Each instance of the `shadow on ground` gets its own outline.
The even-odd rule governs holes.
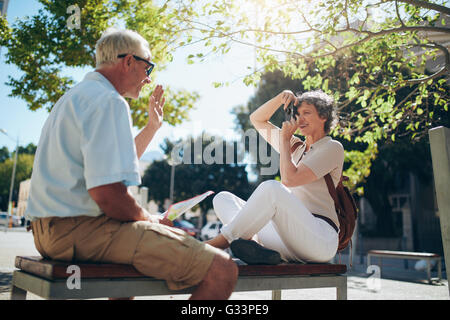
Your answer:
[[[0,294],[3,293],[10,292],[10,284],[12,280],[12,272],[8,273],[2,272],[0,272]]]
[[[396,268],[384,268],[381,272],[381,279],[391,280],[405,282],[427,285],[444,286],[447,279],[445,270],[442,273],[442,277],[441,281],[438,281],[437,276],[437,272],[432,272],[431,283],[429,283],[426,277],[426,273],[424,271],[404,270]],[[366,286],[367,280],[374,274],[370,274],[360,271],[362,270],[353,270],[348,272],[348,276],[359,277],[354,281],[348,280],[348,287],[358,289],[362,289]]]

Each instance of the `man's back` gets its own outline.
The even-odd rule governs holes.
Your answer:
[[[137,163],[133,139],[131,135],[131,121],[127,102],[120,96],[111,83],[98,72],[92,72],[86,75],[85,79],[70,90],[57,102],[50,114],[42,130],[37,150],[32,177],[30,195],[27,212],[30,217],[67,216],[76,216],[80,215],[95,216],[100,215],[100,209],[89,195],[87,189],[104,183],[111,179],[112,174],[123,174],[124,170],[121,158],[125,156],[128,169],[128,174],[121,178],[129,184],[140,184],[140,178],[133,165]]]

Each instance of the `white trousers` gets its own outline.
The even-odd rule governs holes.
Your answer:
[[[260,184],[250,197],[247,202],[229,192],[221,192],[214,197],[213,204],[215,212],[224,225],[221,232],[229,243],[239,238],[250,239],[257,235],[256,241],[265,247],[279,252],[283,260],[288,261],[315,262],[326,262],[332,259],[336,253],[338,245],[338,233],[324,219],[316,218],[290,190],[281,183],[275,180],[269,180]]]

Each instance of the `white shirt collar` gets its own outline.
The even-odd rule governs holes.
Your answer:
[[[96,71],[92,71],[92,72],[87,73],[84,78],[84,80],[91,80],[100,81],[111,89],[117,92],[116,88],[115,88],[109,80],[100,73]]]
[[[320,146],[321,145],[322,145],[331,140],[331,137],[326,135],[326,136],[323,137],[311,145],[310,148],[316,148]]]

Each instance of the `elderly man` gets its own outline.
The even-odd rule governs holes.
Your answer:
[[[157,86],[150,98],[148,124],[133,140],[129,106],[124,97],[137,99],[143,86],[151,82],[149,76],[154,66],[147,41],[137,33],[129,30],[108,30],[96,43],[96,70],[87,74],[83,80],[60,98],[53,108],[42,130],[34,164],[27,214],[32,220],[32,228],[36,247],[43,257],[68,261],[86,261],[131,264],[143,274],[166,280],[169,288],[176,290],[198,285],[190,299],[227,299],[232,293],[237,277],[237,267],[227,254],[191,237],[181,230],[172,228],[170,221],[151,215],[137,203],[127,191],[127,186],[141,184],[137,160],[143,153],[162,123],[164,100],[162,86]]]

